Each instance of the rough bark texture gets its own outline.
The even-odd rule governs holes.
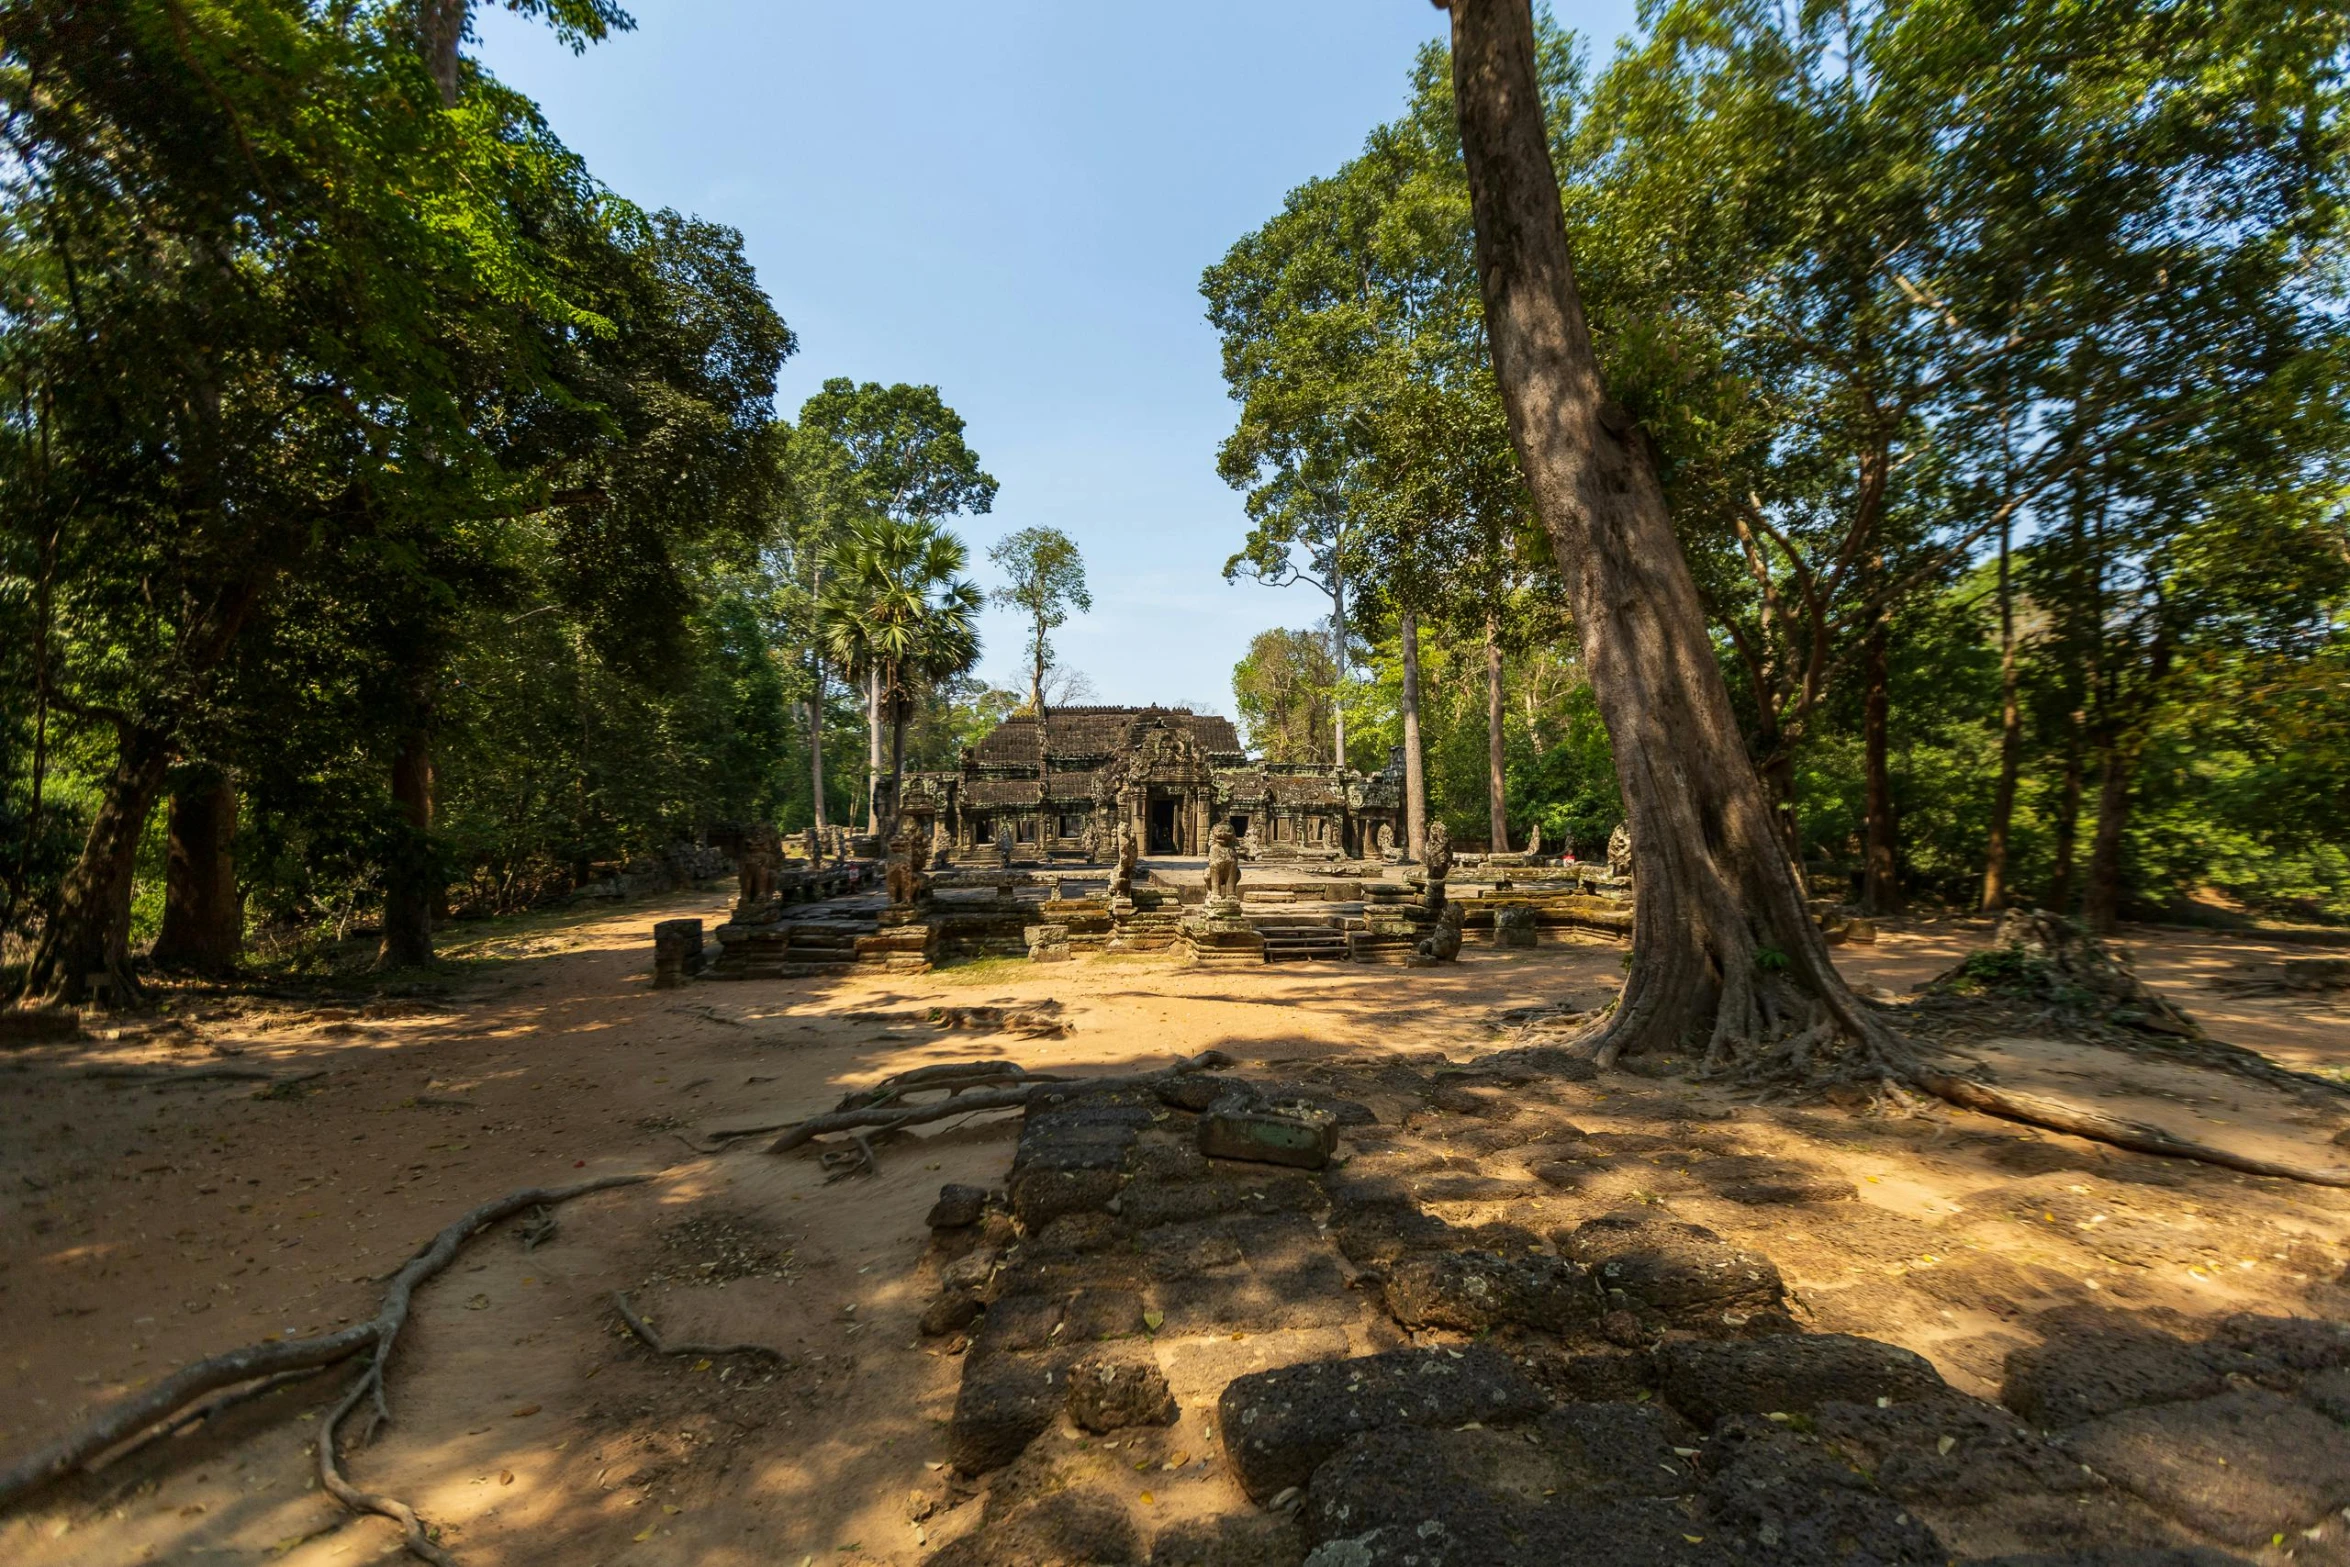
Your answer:
[[[1873,620],[1864,645],[1864,752],[1866,847],[1865,909],[1873,915],[1897,914],[1902,902],[1898,878],[1897,830],[1889,772],[1889,729],[1890,711],[1888,657],[1889,629],[1887,617],[1881,613]]]
[[[2007,874],[2013,816],[2020,770],[2022,737],[2018,663],[2012,600],[2011,527],[2003,522],[2000,532],[1997,591],[2001,644],[2002,718],[2000,765],[1988,837],[1981,905],[1983,912],[2001,912],[2009,905]]]
[[[1407,857],[1416,864],[1424,857],[1427,820],[1425,772],[1421,740],[1420,687],[1418,629],[1416,614],[1408,609],[1400,612],[1400,634],[1402,661],[1401,719],[1403,735]]]
[[[420,725],[403,732],[392,762],[391,788],[401,825],[387,865],[383,928],[377,966],[384,968],[424,967],[434,962],[432,926],[437,890],[430,836],[434,813],[434,785],[430,730]]]
[[[1709,1059],[1755,1070],[1807,1072],[1837,1039],[1857,1041],[1870,1059],[1898,1046],[1836,975],[1741,739],[1701,609],[1642,432],[1605,394],[1572,270],[1539,94],[1529,0],[1456,0],[1451,9],[1455,83],[1490,342],[1515,448],[1563,569],[1593,691],[1612,738],[1633,840],[1637,888],[1632,967],[1617,1010],[1587,1044],[1604,1064],[1623,1051],[1707,1039]]]
[[[2110,935],[2118,924],[2122,881],[2122,853],[2131,800],[2131,784],[2135,758],[2129,746],[2109,737],[2101,746],[2098,812],[2082,903],[2082,921],[2094,934]]]
[[[1496,853],[1509,853],[1506,786],[1504,665],[1496,618],[1489,615],[1486,624],[1487,695],[1490,850]]]
[[[867,674],[867,730],[868,752],[866,782],[866,832],[873,834],[880,832],[879,791],[883,768],[881,673],[877,668]]]
[[[1331,576],[1331,595],[1333,603],[1333,647],[1337,689],[1333,704],[1334,740],[1334,758],[1336,766],[1343,769],[1347,766],[1346,735],[1344,704],[1348,669],[1349,635],[1346,608],[1346,585],[1343,573],[1334,567]]]
[[[138,994],[127,947],[136,851],[153,804],[162,787],[170,757],[170,737],[159,727],[133,724],[121,733],[116,764],[101,788],[98,809],[78,859],[61,887],[57,908],[45,926],[28,974],[27,997],[79,1005],[103,998],[121,1002]]]
[[[150,956],[156,966],[218,975],[234,970],[242,956],[243,902],[237,887],[234,843],[239,816],[235,787],[218,767],[190,768],[171,797],[165,906],[161,928]]]
[[[458,99],[459,75],[459,47],[467,22],[471,0],[418,0],[417,15],[420,48],[440,93],[444,107],[454,107]]]
[[[2083,787],[2081,714],[2075,713],[2066,751],[2054,826],[2054,862],[2046,902],[2048,908],[2061,914],[2071,908],[2080,806]]]

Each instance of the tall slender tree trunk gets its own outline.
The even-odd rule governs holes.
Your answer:
[[[1999,535],[1997,594],[2000,628],[2002,698],[2000,768],[1995,788],[1980,906],[1984,912],[1997,912],[2009,907],[2008,866],[2013,816],[2020,771],[2022,739],[2018,662],[2012,599],[2012,524],[2003,520]]]
[[[439,89],[444,107],[454,108],[458,100],[459,74],[459,46],[466,28],[471,0],[417,0],[416,17],[420,46],[428,67]]]
[[[2054,825],[2054,862],[2046,899],[2049,910],[2062,913],[2070,909],[2077,853],[2077,837],[2084,786],[2084,713],[2075,711],[2067,744]]]
[[[1783,1026],[1797,1028],[1782,1056],[1762,1070],[1809,1072],[1816,1048],[1838,1036],[1859,1041],[1863,1055],[1842,1070],[1888,1070],[1899,1043],[1859,1003],[1838,975],[1806,903],[1741,737],[1688,565],[1674,533],[1647,440],[1625,410],[1607,397],[1574,278],[1537,76],[1529,0],[1451,0],[1453,71],[1489,340],[1514,446],[1562,567],[1595,698],[1611,735],[1633,844],[1637,889],[1632,965],[1617,1007],[1588,1044],[1603,1066],[1625,1049],[1669,1048],[1696,1034],[1708,1037],[1708,1060],[1722,1062]],[[1784,962],[1764,977],[1757,964],[1766,945]]]
[[[1401,611],[1399,628],[1402,656],[1402,715],[1407,857],[1416,864],[1424,856],[1427,818],[1427,805],[1421,729],[1421,705],[1418,626],[1415,612],[1408,609]]]
[[[44,532],[35,598],[34,655],[34,738],[28,814],[15,883],[11,893],[12,902],[22,898],[29,886],[34,856],[37,852],[44,807],[50,687],[50,639],[53,616],[53,592],[58,543],[58,533],[53,525]],[[42,451],[46,452],[46,425],[44,421]]]
[[[1041,725],[1044,712],[1044,702],[1042,694],[1042,682],[1046,667],[1045,653],[1047,631],[1040,618],[1032,631],[1032,674],[1031,711],[1036,714]]]
[[[881,832],[879,791],[883,772],[883,725],[881,676],[878,667],[868,671],[867,682],[868,753],[866,776],[866,830],[869,835]]]
[[[1899,877],[1897,827],[1889,771],[1889,675],[1888,671],[1889,613],[1881,609],[1873,618],[1864,645],[1864,711],[1863,716],[1866,854],[1863,907],[1873,915],[1898,913],[1902,905]]]
[[[2134,749],[2117,734],[2109,733],[2099,739],[2100,782],[2096,823],[2082,902],[2082,920],[2093,933],[2110,935],[2118,925],[2123,881],[2123,852],[2130,809],[2135,758]]]
[[[1489,849],[1496,854],[1510,851],[1507,815],[1504,666],[1497,616],[1488,615],[1485,628],[1488,737]]]
[[[1346,607],[1346,583],[1343,573],[1334,566],[1331,577],[1333,607],[1333,649],[1336,684],[1333,701],[1334,763],[1340,769],[1347,767],[1345,701],[1348,670],[1349,634]]]
[[[400,734],[391,764],[391,791],[399,823],[387,863],[382,934],[377,967],[388,969],[430,966],[434,962],[433,917],[440,890],[436,856],[431,837],[436,803],[430,717],[422,713]]]
[[[904,770],[904,743],[910,703],[894,699],[891,703],[889,772],[887,779],[887,795],[880,814],[881,830],[894,837],[900,811]]]
[[[169,845],[163,921],[150,957],[157,966],[213,974],[232,972],[242,957],[243,901],[236,884],[235,838],[238,819],[237,793],[227,774],[215,765],[185,769],[170,798]]]
[[[814,691],[807,706],[813,824],[820,834],[827,826],[824,762],[824,710],[827,682],[823,659],[819,655],[814,661]]]
[[[129,921],[137,850],[155,800],[162,787],[170,758],[170,735],[160,726],[134,724],[121,731],[116,762],[100,789],[98,808],[78,859],[61,886],[57,908],[44,927],[30,967],[25,993],[29,996],[74,1005],[96,1000],[102,988],[118,1003],[139,993],[128,952]]]

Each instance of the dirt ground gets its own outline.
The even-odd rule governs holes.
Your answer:
[[[651,922],[725,911],[715,893],[592,915],[504,944],[502,967],[445,998],[326,1009],[281,1000],[194,1001],[110,1039],[24,1048],[0,1059],[0,1178],[12,1219],[0,1232],[0,1463],[173,1366],[273,1334],[304,1335],[372,1314],[385,1274],[464,1209],[510,1189],[638,1169],[659,1179],[567,1205],[551,1242],[526,1250],[508,1227],[479,1238],[419,1299],[391,1378],[395,1425],[346,1464],[361,1484],[411,1501],[465,1564],[914,1563],[955,1528],[936,1500],[959,1363],[913,1325],[937,1288],[922,1218],[942,1182],[1000,1183],[1012,1155],[1011,1121],[979,1121],[884,1147],[879,1176],[830,1182],[814,1157],[694,1153],[686,1137],[828,1109],[847,1089],[912,1066],[984,1054],[1069,1074],[1224,1049],[1249,1073],[1278,1075],[1383,1056],[1461,1061],[1517,1039],[1518,1013],[1603,1002],[1622,974],[1619,945],[1568,940],[1524,952],[1472,945],[1446,970],[1307,965],[1201,971],[1146,957],[985,963],[922,975],[649,987]],[[2350,1194],[2129,1154],[1960,1112],[1893,1120],[1826,1105],[1768,1106],[1679,1080],[1615,1077],[1561,1091],[1579,1130],[1620,1149],[1572,1187],[1574,1204],[1654,1203],[1771,1251],[1815,1329],[1863,1332],[1919,1350],[1962,1390],[1995,1396],[2005,1353],[2032,1341],[2028,1307],[2092,1301],[2173,1323],[2244,1311],[2345,1316]],[[153,1561],[354,1564],[397,1551],[389,1523],[348,1517],[311,1481],[307,1441],[346,1373],[328,1371],[49,1491],[0,1523],[0,1559],[31,1566]],[[1984,1045],[2012,1076],[2181,1128],[2340,1164],[2350,1103],[2013,1040]],[[2243,964],[2309,950],[2199,933],[2141,930],[2126,937],[2142,973],[2216,1033],[2302,1071],[2350,1072],[2350,1003],[2215,988]],[[1725,1153],[1788,1160],[1855,1188],[1832,1225],[1806,1231],[1718,1199],[1692,1164]],[[1902,995],[1989,936],[1979,920],[1897,924],[1838,958],[1854,978]],[[615,1289],[674,1337],[771,1345],[788,1359],[654,1357],[618,1324]],[[324,1073],[268,1092],[236,1078],[160,1082],[90,1075],[94,1067],[229,1065]],[[933,1026],[930,1008],[1057,1006],[1061,1029],[1010,1034]],[[1212,1462],[1191,1465],[1199,1505],[1248,1506]],[[1524,1148],[1466,1168],[1525,1181],[1543,1152]],[[1447,1217],[1475,1224],[1509,1210],[1472,1186]]]

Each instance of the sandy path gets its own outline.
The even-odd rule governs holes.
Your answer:
[[[401,1492],[443,1525],[469,1567],[534,1562],[724,1563],[918,1559],[927,1533],[908,1497],[933,1486],[957,1367],[911,1329],[930,1292],[920,1217],[943,1180],[997,1181],[1009,1157],[1008,1123],[970,1125],[888,1153],[881,1178],[828,1185],[814,1160],[691,1156],[673,1131],[781,1119],[827,1107],[848,1087],[924,1062],[1006,1052],[1037,1068],[1078,1071],[1224,1048],[1254,1070],[1331,1055],[1479,1051],[1508,1009],[1602,1000],[1620,973],[1620,948],[1595,942],[1508,953],[1473,947],[1445,971],[1329,966],[1191,971],[1154,960],[990,964],[920,976],[649,988],[647,928],[655,918],[723,913],[715,896],[630,908],[509,946],[515,960],[447,1004],[352,1017],[259,1002],[172,1036],[21,1051],[9,1060],[0,1174],[16,1219],[0,1235],[0,1454],[20,1452],[79,1410],[184,1361],[278,1331],[310,1332],[372,1311],[380,1274],[463,1208],[504,1190],[610,1170],[665,1168],[656,1186],[592,1197],[564,1211],[559,1239],[534,1253],[493,1235],[424,1295],[393,1384],[399,1425],[352,1464],[365,1482]],[[0,1524],[0,1558],[38,1565],[160,1559],[342,1563],[377,1559],[393,1538],[386,1524],[349,1521],[305,1485],[307,1420],[335,1383],[326,1377],[127,1461]],[[2201,979],[2258,950],[2211,937],[2141,936],[2141,970],[2200,1015],[2298,1065],[2344,1065],[2350,1032],[2288,998],[2216,998]],[[625,1287],[672,1333],[769,1343],[800,1359],[790,1372],[657,1362],[615,1335],[607,1296]],[[69,1075],[95,1061],[211,1062],[328,1068],[306,1093],[255,1099],[251,1084],[130,1088]],[[1854,976],[1903,992],[1988,934],[1978,921],[1943,921],[1891,930],[1879,944],[1838,954]],[[929,1005],[1060,1003],[1066,1037],[1028,1039],[935,1030],[922,1019]],[[1890,1142],[1871,1201],[1949,1185],[1897,1179],[1908,1148]]]

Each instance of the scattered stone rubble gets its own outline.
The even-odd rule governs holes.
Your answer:
[[[1654,1159],[1706,1172],[1725,1202],[1779,1204],[1895,1253],[1920,1246],[1913,1221],[1852,1205],[1850,1187],[1743,1155],[1692,1127],[1672,1137],[1587,1136],[1544,1113],[1533,1080],[1387,1064],[1291,1084],[1196,1076],[1142,1091],[1059,1096],[1030,1106],[1004,1188],[945,1187],[930,1216],[940,1289],[922,1329],[962,1355],[962,1382],[948,1430],[951,1473],[922,1515],[951,1537],[926,1559],[932,1567],[1129,1563],[1190,1567],[1515,1567],[1519,1564],[1999,1563],[2009,1567],[2211,1567],[2252,1560],[2350,1562],[2350,1326],[2308,1319],[2233,1318],[2202,1334],[2154,1332],[2120,1312],[2059,1311],[2045,1343],[2008,1356],[2001,1405],[1958,1391],[1920,1354],[1847,1331],[1793,1299],[1773,1259],[1654,1205],[1585,1201],[1556,1184],[1433,1157],[1412,1129],[1441,1124],[1454,1150],[1559,1145],[1578,1169]]]

